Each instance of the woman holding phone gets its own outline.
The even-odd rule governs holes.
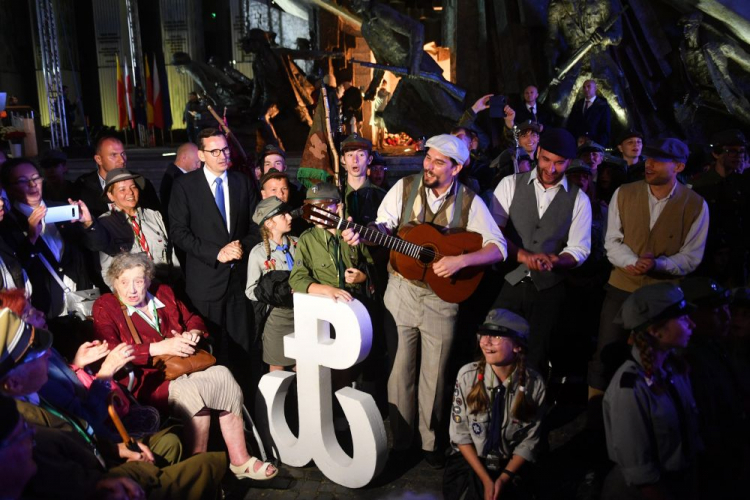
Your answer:
[[[73,291],[91,288],[92,284],[87,271],[84,251],[79,245],[84,239],[85,229],[93,226],[93,220],[85,204],[80,201],[68,200],[70,204],[77,207],[79,218],[60,222],[47,221],[49,208],[61,205],[53,202],[45,202],[43,195],[43,179],[33,161],[23,158],[7,160],[0,170],[0,179],[8,194],[12,207],[5,207],[9,215],[0,223],[6,240],[13,248],[27,272],[33,289],[31,299],[33,306],[43,312],[54,323],[53,319],[63,315],[65,310],[65,291],[61,284]],[[71,207],[71,216],[75,215],[75,209]]]

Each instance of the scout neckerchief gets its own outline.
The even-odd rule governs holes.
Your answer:
[[[145,252],[150,260],[153,260],[153,258],[147,241],[145,235],[142,230],[139,220],[139,216],[132,216],[125,214],[127,219],[130,223],[137,241],[142,251]]]

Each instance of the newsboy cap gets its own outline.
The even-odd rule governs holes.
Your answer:
[[[635,331],[642,331],[654,324],[690,313],[695,310],[695,306],[687,301],[681,288],[672,283],[657,283],[639,288],[626,299],[615,319],[615,324],[621,324],[625,329]]]
[[[480,335],[502,336],[511,338],[527,346],[529,333],[529,324],[526,319],[511,311],[499,308],[490,311],[486,317],[483,324],[479,328],[477,334]]]
[[[31,325],[26,323],[8,308],[3,308],[0,312],[0,380],[14,368],[26,362],[37,358],[51,347],[52,341],[52,334],[45,330],[35,328]]]
[[[531,130],[537,133],[540,133],[542,128],[539,123],[531,120],[527,120],[516,126],[518,127],[519,132],[523,132],[527,130]]]
[[[424,146],[427,148],[433,148],[442,154],[452,159],[458,164],[463,165],[469,160],[470,156],[469,150],[461,139],[449,134],[442,134],[429,138]]]
[[[605,148],[601,145],[593,141],[587,141],[577,148],[577,155],[581,155],[582,153],[589,152],[594,152],[605,153]]]
[[[292,208],[275,196],[271,196],[260,201],[257,206],[252,218],[253,222],[260,226],[267,220],[277,215],[290,212]]]
[[[540,137],[539,147],[551,153],[567,159],[572,159],[577,157],[577,152],[576,141],[572,134],[565,129],[557,128],[549,128]]]
[[[665,139],[659,139],[650,143],[643,148],[643,153],[650,158],[659,161],[673,161],[681,163],[685,163],[689,155],[689,150],[687,145],[678,139],[674,138],[667,138]]]
[[[569,166],[564,173],[567,175],[573,173],[584,173],[590,175],[593,173],[592,168],[586,163],[579,159],[575,159],[570,162]]]
[[[684,292],[686,300],[694,304],[698,307],[714,307],[731,303],[732,298],[731,292],[709,277],[699,276],[691,276],[684,279],[680,282],[680,287]]]

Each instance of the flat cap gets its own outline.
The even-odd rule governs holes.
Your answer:
[[[261,178],[259,182],[261,189],[262,189],[265,183],[270,179],[279,179],[283,178],[287,179],[287,183],[289,184],[289,176],[284,172],[282,172],[275,168],[270,168]]]
[[[714,146],[739,145],[746,145],[747,141],[743,133],[737,129],[728,129],[714,134],[711,138],[711,145]]]
[[[499,308],[490,311],[486,317],[483,324],[479,328],[477,334],[480,335],[502,336],[512,338],[527,346],[529,334],[529,324],[526,319],[511,311]]]
[[[641,132],[634,129],[628,129],[630,130],[626,130],[623,134],[619,136],[617,144],[622,144],[622,142],[626,141],[626,140],[634,137],[642,139],[644,138],[643,134]]]
[[[581,160],[579,159],[571,160],[570,164],[565,171],[566,175],[573,173],[583,173],[591,175],[593,172],[590,166]]]
[[[577,154],[576,140],[571,133],[564,129],[558,128],[549,128],[541,135],[540,140],[539,147],[551,153],[567,159],[572,159],[576,158]]]
[[[127,180],[133,180],[140,190],[143,190],[145,186],[145,182],[142,176],[131,172],[124,168],[116,168],[109,171],[106,176],[102,197],[106,199],[106,194],[110,187],[116,183]]]
[[[372,151],[372,142],[367,139],[362,137],[355,133],[350,135],[344,139],[341,143],[341,151],[344,152],[354,150],[363,150]]]
[[[714,307],[729,304],[732,299],[731,292],[709,277],[699,276],[691,276],[681,280],[680,287],[684,293],[686,300],[694,304],[698,307]]]
[[[425,145],[426,148],[433,148],[442,154],[454,160],[458,164],[463,165],[470,159],[470,153],[464,142],[460,139],[449,134],[441,134],[428,139]]]
[[[582,153],[589,152],[594,152],[605,153],[605,148],[601,145],[595,142],[596,141],[589,140],[580,145],[577,150],[577,155],[581,155]]]
[[[292,208],[275,196],[271,196],[260,201],[257,206],[252,218],[253,222],[260,226],[267,220],[277,215],[290,212]]]
[[[261,153],[259,157],[259,161],[265,160],[265,157],[272,155],[277,155],[283,158],[287,158],[285,152],[280,148],[274,145],[270,144],[265,146]]]
[[[667,138],[665,139],[659,139],[646,145],[643,149],[643,154],[650,158],[659,161],[674,161],[680,163],[685,163],[689,155],[689,150],[687,145],[679,139],[673,138]]]
[[[656,323],[691,313],[695,310],[695,306],[687,301],[681,288],[672,283],[657,283],[639,288],[627,298],[615,319],[615,323],[623,325],[626,330],[641,331]]]
[[[31,361],[39,357],[50,348],[52,341],[52,334],[45,330],[36,328],[26,323],[8,308],[3,308],[0,312],[0,380],[14,368],[26,362]]]
[[[339,202],[341,198],[338,189],[330,183],[322,182],[317,184],[316,184],[307,189],[306,196],[306,201],[330,200]]]
[[[532,130],[537,133],[541,132],[542,128],[540,124],[531,120],[527,120],[517,125],[518,130],[521,132],[528,130]]]

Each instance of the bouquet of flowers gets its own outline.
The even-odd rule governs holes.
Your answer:
[[[26,135],[25,131],[15,127],[9,126],[0,128],[0,140],[8,141],[13,143],[17,143],[21,141]]]

